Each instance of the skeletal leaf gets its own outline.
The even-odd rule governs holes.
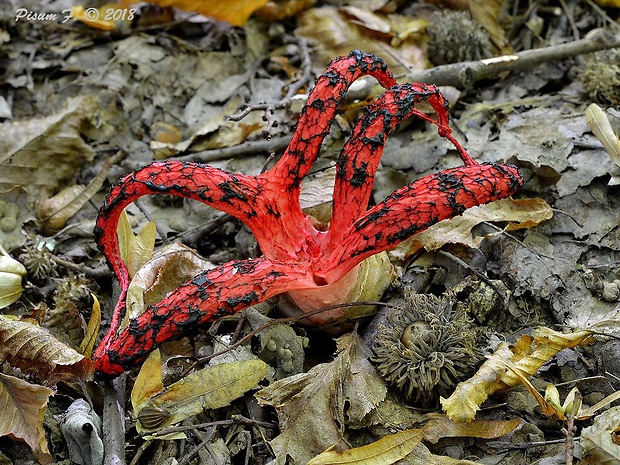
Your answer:
[[[0,361],[7,361],[12,365],[20,368],[26,372],[35,372],[45,379],[47,383],[51,384],[59,380],[72,381],[87,380],[93,375],[93,364],[90,360],[58,340],[44,329],[34,324],[13,320],[0,315]]]
[[[252,388],[266,375],[267,365],[260,360],[252,360],[211,366],[191,374],[177,382],[169,386],[162,392],[152,397],[140,411],[137,418],[144,430],[153,430],[179,422],[206,409],[212,409],[226,406]]]
[[[0,404],[2,408],[0,412],[0,436],[9,435],[23,441],[28,444],[40,463],[46,464],[52,461],[47,444],[43,423],[44,415],[49,396],[53,394],[52,390],[46,387],[31,384],[18,378],[0,373]]]

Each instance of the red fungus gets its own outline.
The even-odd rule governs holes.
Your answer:
[[[355,50],[347,56],[335,59],[317,82],[299,119],[289,147],[271,170],[256,176],[229,173],[203,164],[174,161],[156,162],[125,176],[111,188],[99,213],[95,231],[98,244],[120,282],[121,294],[113,314],[110,328],[93,355],[98,373],[114,376],[141,361],[157,346],[192,329],[194,325],[209,322],[221,316],[236,312],[283,292],[331,288],[342,292],[354,284],[350,272],[367,257],[388,249],[441,220],[457,216],[468,208],[510,196],[522,187],[519,171],[511,165],[477,164],[451,135],[446,102],[435,86],[417,83],[398,85],[382,60]],[[129,279],[127,269],[120,257],[116,230],[122,210],[138,198],[150,194],[169,194],[197,200],[230,214],[245,223],[254,234],[263,254],[261,258],[230,262],[194,277],[156,304],[148,306],[144,313],[119,332],[119,323],[124,312]],[[437,125],[439,135],[452,141],[465,165],[422,178],[397,190],[376,206],[367,209],[377,168],[388,133],[399,123],[413,114]],[[316,159],[322,142],[327,135],[337,109],[351,83],[363,75],[372,75],[388,90],[373,104],[367,107],[341,152],[337,164],[331,225],[326,231],[315,229],[313,220],[304,214],[299,203],[301,182]],[[415,108],[421,100],[430,103],[436,112],[436,120]]]

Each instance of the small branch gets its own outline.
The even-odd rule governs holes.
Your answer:
[[[248,106],[238,113],[229,117],[230,121],[239,121],[253,111],[263,110],[264,114],[263,119],[268,123],[263,132],[265,137],[269,137],[272,128],[276,126],[278,122],[273,119],[274,111],[278,109],[283,109],[288,107],[293,97],[297,94],[298,90],[309,82],[311,78],[311,60],[307,41],[299,37],[298,42],[302,57],[302,61],[301,65],[302,73],[298,80],[289,85],[287,93],[280,101],[273,103],[262,103],[255,105]]]
[[[226,160],[232,158],[264,152],[276,152],[287,147],[292,135],[290,135],[271,138],[270,140],[261,140],[246,142],[235,146],[218,149],[208,150],[178,157],[174,157],[174,159],[184,161],[193,161],[203,163],[208,163],[220,160]]]
[[[424,71],[408,73],[406,79],[419,82],[431,83],[441,86],[467,87],[482,79],[494,78],[507,71],[518,71],[529,70],[543,63],[558,60],[607,49],[620,47],[620,35],[615,35],[602,29],[595,29],[590,32],[582,39],[567,43],[537,49],[527,50],[511,55],[485,60],[464,62],[434,67]]]

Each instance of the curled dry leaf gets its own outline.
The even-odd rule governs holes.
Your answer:
[[[54,337],[44,329],[34,324],[13,320],[0,315],[0,361],[7,361],[13,366],[18,367],[26,372],[34,372],[48,384],[52,384],[60,380],[67,381],[75,381],[86,380],[92,377],[93,371],[93,365],[90,359],[86,358]]]
[[[142,408],[153,397],[164,390],[162,375],[162,360],[160,350],[156,349],[147,357],[138,374],[131,392],[131,400],[134,416],[138,415]]]
[[[63,228],[68,220],[78,212],[99,190],[105,181],[110,165],[110,160],[107,158],[102,169],[91,181],[86,187],[79,185],[75,185],[65,188],[51,198],[47,198],[47,188],[44,187],[41,191],[41,197],[35,209],[35,215],[38,223],[46,233],[51,234]]]
[[[80,353],[87,357],[90,357],[99,332],[101,320],[101,311],[99,302],[97,298],[94,294],[91,294],[93,300],[93,304],[90,317],[84,337],[80,345]]]
[[[581,437],[581,444],[584,455],[588,456],[583,463],[605,465],[615,465],[620,463],[620,442],[619,438],[620,430],[620,407],[613,407],[596,417],[592,425],[582,430]]]
[[[484,363],[473,377],[458,385],[454,393],[447,399],[441,398],[441,404],[443,409],[450,418],[457,421],[471,421],[482,404],[490,394],[506,390],[521,383],[523,378],[528,378],[534,375],[543,364],[550,360],[561,350],[588,343],[591,339],[593,332],[585,330],[581,330],[570,333],[560,333],[545,327],[536,329],[532,336],[524,335],[511,347],[504,343],[500,344],[493,355]]]
[[[398,259],[404,259],[423,248],[429,251],[436,250],[447,244],[463,244],[473,248],[479,248],[483,240],[488,236],[473,236],[472,231],[474,227],[484,222],[508,222],[505,231],[531,228],[553,217],[552,208],[541,198],[519,199],[506,198],[486,205],[472,208],[466,211],[460,216],[450,220],[444,220],[417,234],[397,247],[391,254]]]
[[[238,398],[257,385],[267,372],[267,365],[259,360],[249,360],[211,366],[193,373],[168,387],[162,392],[154,396],[143,406],[138,415],[138,421],[145,430],[154,430],[177,423],[206,409],[213,409],[229,405],[232,401]]]
[[[102,440],[101,419],[95,412],[90,404],[83,399],[76,399],[67,410],[64,415],[61,422],[60,427],[61,432],[66,441],[71,461],[79,465],[102,465],[104,456],[104,448]]]
[[[155,223],[151,221],[136,235],[133,232],[127,213],[123,212],[120,218],[118,227],[119,247],[122,259],[126,263],[130,278],[134,276],[140,268],[148,262],[152,258],[155,240],[157,232]]]
[[[277,457],[291,456],[296,463],[306,463],[317,455],[335,444],[337,449],[346,449],[346,442],[343,436],[344,425],[348,423],[359,423],[386,398],[387,387],[369,361],[370,351],[361,341],[356,332],[337,338],[338,354],[332,362],[318,365],[306,373],[301,373],[273,383],[255,394],[260,403],[273,406],[277,411],[282,433],[270,443]]]
[[[46,464],[52,461],[47,444],[43,423],[44,415],[49,396],[53,394],[52,389],[32,384],[18,378],[0,373],[0,404],[2,408],[0,412],[0,436],[8,435],[26,442],[30,447],[40,463]]]
[[[158,302],[181,284],[201,272],[215,268],[213,264],[200,256],[193,250],[182,244],[174,243],[169,246],[162,248],[147,262],[143,264],[135,274],[128,290],[127,303],[129,319],[137,318],[143,312],[146,305]],[[153,234],[155,230],[154,223],[150,223],[153,227]]]

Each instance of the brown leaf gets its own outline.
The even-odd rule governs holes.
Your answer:
[[[45,433],[43,426],[44,415],[49,396],[53,394],[52,389],[28,383],[18,378],[0,373],[0,420],[0,436],[9,436],[22,440],[28,444],[41,464],[51,463],[52,459],[47,445]]]
[[[105,180],[111,163],[107,158],[102,168],[98,174],[93,178],[87,186],[75,185],[65,188],[51,198],[47,198],[47,188],[43,188],[41,192],[42,196],[36,206],[35,215],[38,223],[48,235],[56,232],[65,226],[66,222],[73,216],[99,191]]]
[[[126,212],[123,210],[118,227],[119,245],[121,257],[127,266],[130,278],[134,276],[138,270],[152,258],[155,240],[157,232],[155,223],[151,220],[138,234],[134,234]]]
[[[511,432],[520,425],[521,420],[517,418],[512,420],[503,421],[483,420],[475,420],[466,423],[460,422],[456,422],[445,415],[432,413],[427,415],[429,420],[422,429],[425,439],[433,443],[438,442],[441,438],[452,437],[465,437],[491,439],[499,438]]]
[[[0,361],[7,361],[13,366],[18,367],[26,372],[35,372],[50,385],[60,380],[68,381],[75,381],[86,380],[92,377],[94,369],[91,360],[85,357],[58,340],[44,329],[36,325],[10,319],[0,314]]]
[[[85,143],[81,136],[86,122],[93,118],[98,106],[98,100],[92,96],[69,98],[64,108],[51,116],[20,121],[1,123],[0,128],[0,191],[18,185],[30,187],[29,191],[33,194],[38,190],[31,187],[45,186],[52,192],[74,182],[75,174],[85,161],[93,161],[94,152],[89,145]]]
[[[349,418],[359,421],[359,417],[369,412],[385,399],[387,389],[384,383],[368,360],[369,351],[355,332],[338,338],[338,354],[332,362],[315,366],[308,372],[292,376],[276,382],[258,392],[256,396],[260,403],[275,407],[280,422],[281,434],[270,443],[277,457],[291,456],[296,462],[306,463],[313,457],[334,445],[336,450],[342,450],[348,448],[341,432]]]

